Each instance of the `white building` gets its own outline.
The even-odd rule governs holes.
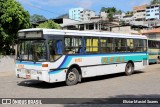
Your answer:
[[[120,21],[123,21],[128,24],[131,24],[132,23],[134,19],[133,16],[124,16],[122,20]]]
[[[133,9],[133,16],[135,21],[144,21],[146,16],[146,9],[147,5],[142,5],[140,6],[135,6]]]
[[[104,20],[106,20],[108,15],[109,14],[105,11],[101,12],[100,13],[100,17]]]
[[[82,21],[86,21],[91,20],[92,17],[96,17],[96,15],[95,11],[89,10],[84,10],[80,12],[80,20]]]
[[[146,20],[153,19],[160,19],[160,5],[158,4],[155,5],[147,6],[146,13]]]

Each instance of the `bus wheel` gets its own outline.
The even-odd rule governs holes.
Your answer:
[[[132,63],[127,63],[127,64],[125,68],[125,73],[126,75],[130,75],[134,72],[134,68]]]
[[[71,68],[67,74],[66,80],[66,84],[69,86],[77,84],[79,80],[79,76],[80,78],[78,70],[75,68]]]

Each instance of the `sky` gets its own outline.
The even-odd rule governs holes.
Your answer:
[[[70,8],[78,8],[80,7],[86,9],[94,10],[98,16],[101,7],[114,7],[119,10],[119,9],[125,12],[133,10],[133,7],[145,4],[149,4],[151,0],[15,0],[18,1],[23,6],[25,10],[29,11],[30,15],[36,14],[41,15],[42,15],[48,19],[55,18],[60,15],[67,13],[68,13]]]

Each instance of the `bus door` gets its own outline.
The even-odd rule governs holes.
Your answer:
[[[61,38],[56,38],[52,39],[49,39],[48,42],[49,47],[48,45],[49,48],[49,51],[50,61],[55,61],[61,57],[63,53],[63,39]]]

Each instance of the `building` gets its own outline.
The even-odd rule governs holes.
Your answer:
[[[125,15],[127,16],[122,16],[124,17],[120,20],[123,21],[125,22],[123,23],[129,24],[133,22],[133,20],[134,20],[132,15]]]
[[[90,31],[88,30],[93,31],[106,31],[110,32],[111,31],[111,27],[116,26],[119,24],[118,22],[118,24],[113,22],[108,22],[110,21],[103,20],[100,18],[96,18],[88,21],[84,21],[73,23],[63,24],[62,29],[69,30],[75,30]]]
[[[143,31],[144,30],[145,30],[149,27],[144,26],[132,25],[128,25],[130,24],[126,25],[123,25],[115,26],[111,28],[111,32],[116,33],[129,34],[135,34],[140,35]]]
[[[80,21],[78,21],[66,18],[58,18],[56,19],[49,19],[51,20],[58,24],[62,27],[64,25],[71,23],[76,23]],[[32,21],[32,28],[36,28],[38,25],[47,21],[49,20],[41,20],[43,21],[38,21],[33,23]]]
[[[95,11],[89,10],[84,10],[80,12],[80,20],[82,21],[86,21],[91,20],[92,17],[96,17],[96,15]]]
[[[69,18],[73,20],[81,21],[80,14],[80,12],[84,10],[83,8],[71,8],[69,11]]]
[[[155,4],[157,5],[151,5],[146,7],[146,20],[160,19],[160,4]]]
[[[101,11],[103,12],[100,12],[100,17],[104,20],[106,20],[108,15],[109,14],[105,11]]]
[[[134,21],[144,21],[146,16],[146,9],[147,5],[140,5],[142,6],[137,6],[133,7],[133,13]]]
[[[113,17],[115,21],[119,21],[123,20],[123,18],[125,15],[125,13],[120,13],[118,14],[114,14]]]
[[[147,30],[143,31],[142,35],[143,34],[145,35],[150,39],[155,39],[160,40],[160,28],[156,28],[156,29]]]

